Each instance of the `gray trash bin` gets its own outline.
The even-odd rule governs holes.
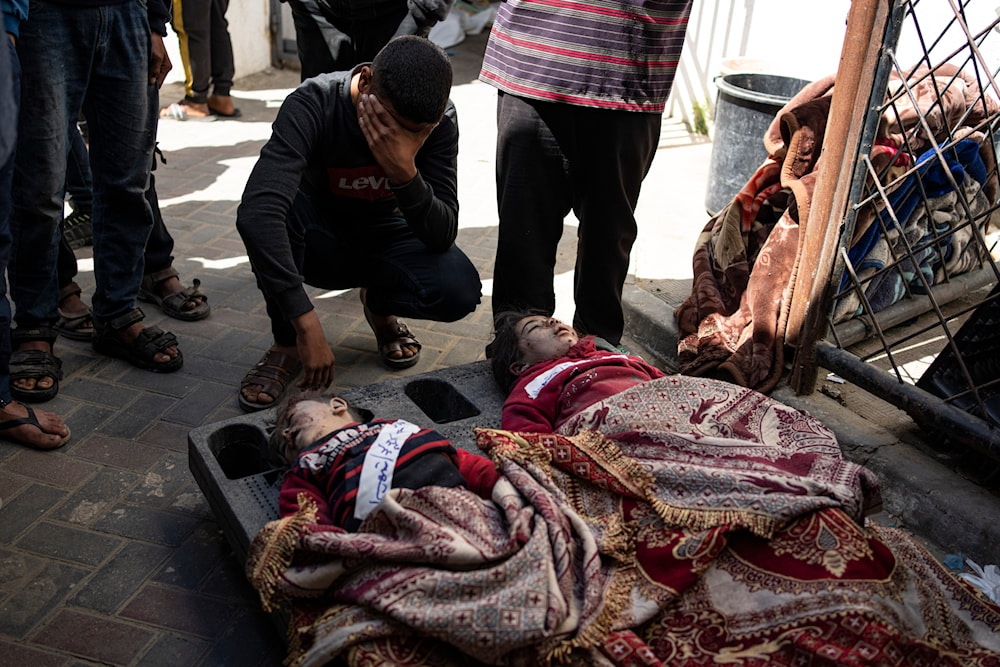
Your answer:
[[[777,112],[809,82],[805,80],[776,75],[752,73],[735,73],[716,78],[715,83],[719,90],[715,112],[715,127],[709,172],[709,181],[705,203],[708,215],[714,215],[727,205],[747,182],[768,155],[763,144],[763,136]]]

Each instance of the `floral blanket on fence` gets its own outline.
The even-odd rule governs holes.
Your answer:
[[[287,609],[291,616],[289,665],[410,665],[832,665],[871,664],[1000,665],[1000,609],[946,571],[901,530],[862,526],[863,515],[878,504],[878,491],[870,472],[841,458],[833,436],[820,422],[755,392],[713,380],[674,376],[639,385],[589,408],[559,434],[527,434],[481,429],[477,441],[503,472],[489,503],[467,490],[437,487],[392,491],[355,534],[315,524],[307,501],[298,514],[268,524],[254,540],[247,570],[267,609]]]

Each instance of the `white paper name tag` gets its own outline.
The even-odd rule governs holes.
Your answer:
[[[536,399],[541,391],[553,378],[566,369],[584,364],[590,363],[590,358],[578,361],[569,361],[558,364],[533,380],[525,386],[525,391],[532,400]],[[628,359],[627,355],[608,355],[602,359]]]
[[[396,461],[403,446],[408,438],[419,431],[419,427],[404,420],[398,420],[384,426],[375,441],[366,453],[359,481],[359,486],[354,513],[356,519],[362,520],[378,505],[391,487]]]

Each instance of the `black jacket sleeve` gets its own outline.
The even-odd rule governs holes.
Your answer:
[[[286,223],[287,216],[297,193],[312,150],[318,143],[324,120],[323,97],[305,85],[291,93],[283,103],[272,126],[272,136],[262,149],[259,158],[250,175],[237,214],[236,226],[244,242],[254,271],[264,292],[276,302],[286,318],[294,318],[313,309],[303,286],[303,276],[298,272],[291,248]]]
[[[171,20],[172,3],[168,0],[147,0],[147,13],[150,30],[162,36],[167,36],[166,24]]]
[[[393,189],[397,199],[397,204],[415,235],[432,251],[443,252],[453,244],[457,236],[458,228],[457,164],[459,138],[457,116],[454,105],[449,101],[444,117],[428,138],[416,157],[417,176],[409,182]]]

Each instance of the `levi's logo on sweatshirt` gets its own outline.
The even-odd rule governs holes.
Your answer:
[[[393,196],[388,180],[380,166],[376,165],[357,167],[329,167],[328,171],[331,193],[336,196],[350,197],[374,201]]]

